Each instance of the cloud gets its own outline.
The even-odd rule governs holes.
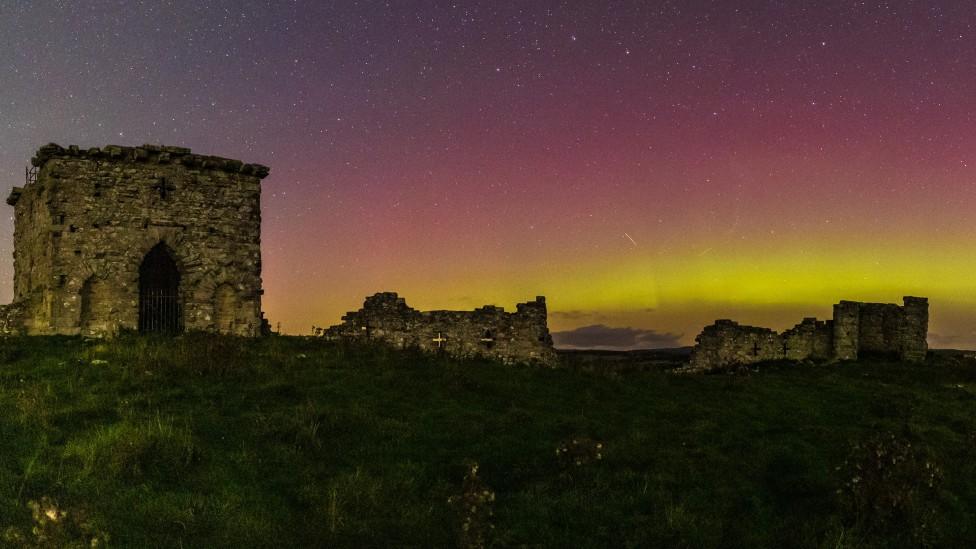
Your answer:
[[[931,347],[937,349],[952,349],[969,350],[976,349],[976,333],[965,335],[945,335],[933,333],[929,333],[927,338]]]
[[[549,311],[549,316],[555,318],[563,320],[574,320],[589,319],[592,321],[600,321],[608,318],[608,311],[576,310],[566,310],[562,311]],[[634,312],[647,314],[656,312],[656,308],[643,308],[639,309],[618,311],[610,311],[609,314],[629,313]]]
[[[573,330],[552,333],[554,344],[557,348],[578,349],[594,349],[623,350],[680,347],[680,334],[663,333],[652,330],[647,330],[628,327],[611,327],[600,324],[577,328]]]
[[[549,315],[556,318],[567,320],[578,320],[584,318],[597,317],[602,315],[591,311],[573,310],[567,311],[551,311]]]

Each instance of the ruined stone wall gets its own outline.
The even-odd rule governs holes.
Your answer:
[[[785,357],[784,338],[771,329],[741,325],[731,320],[717,320],[713,325],[705,327],[702,333],[696,337],[696,346],[693,351],[686,371],[706,371],[720,367],[781,359]]]
[[[833,330],[834,358],[838,360],[851,360],[856,359],[859,345],[860,303],[851,301],[842,301],[833,306]]]
[[[929,306],[927,298],[906,296],[904,300],[900,353],[903,360],[914,361],[921,361],[925,359],[928,351],[927,337],[929,314]]]
[[[37,180],[23,188],[14,188],[7,202],[15,207],[15,301],[25,308],[24,327],[29,334],[69,334],[102,335],[138,327],[140,265],[151,249],[160,244],[176,263],[180,279],[179,290],[184,328],[249,336],[258,335],[261,323],[260,182],[269,173],[266,167],[218,157],[191,154],[190,149],[147,145],[142,147],[66,148],[51,144],[41,148],[31,162],[38,169]]]
[[[833,324],[833,320],[817,321],[814,337],[813,352],[810,358],[816,360],[826,360],[834,356],[834,343],[833,339],[834,335]]]
[[[833,342],[833,327],[831,321],[819,321],[813,317],[808,317],[791,329],[786,331],[782,334],[784,347],[784,358],[791,360],[800,360],[811,359],[822,360],[831,358]]]
[[[839,311],[848,326],[843,348],[837,352],[837,359],[856,358],[862,354],[888,354],[897,355],[900,359],[912,361],[924,360],[927,352],[928,306],[927,298],[907,296],[903,298],[903,305],[874,303],[841,302]],[[857,325],[856,329],[852,329],[855,317]],[[835,308],[835,320],[839,310]]]
[[[518,304],[516,312],[510,313],[499,307],[487,306],[471,311],[437,311],[421,312],[410,307],[395,293],[379,293],[367,298],[362,309],[348,313],[342,317],[343,322],[321,332],[323,336],[332,339],[378,340],[388,343],[398,348],[418,348],[426,351],[443,352],[460,357],[481,356],[500,360],[506,363],[539,363],[545,365],[555,365],[556,357],[547,325],[547,310],[544,297],[538,297],[533,301]]]
[[[691,372],[706,371],[776,359],[803,360],[854,360],[862,353],[883,353],[897,355],[901,360],[914,361],[924,360],[927,354],[928,302],[926,298],[905,297],[903,305],[842,301],[834,306],[834,319],[827,321],[818,321],[814,318],[806,318],[793,328],[780,334],[768,329],[740,325],[730,320],[720,320],[704,329],[698,337],[689,364],[682,371]]]
[[[14,212],[14,240],[15,244],[14,263],[14,302],[22,301],[28,298],[40,282],[51,270],[53,247],[53,240],[49,238],[52,221],[47,203],[50,194],[47,189],[38,186],[36,191],[20,197]],[[14,205],[12,194],[7,204]]]
[[[896,353],[900,351],[899,342],[902,337],[901,333],[904,316],[902,308],[894,304],[864,303],[860,305],[859,325],[858,332],[859,336],[858,353]]]

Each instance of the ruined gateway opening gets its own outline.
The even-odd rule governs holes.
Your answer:
[[[169,251],[163,243],[159,243],[149,251],[143,260],[139,272],[139,332],[147,333],[177,334],[183,331],[182,305],[179,292],[180,274],[176,264]]]

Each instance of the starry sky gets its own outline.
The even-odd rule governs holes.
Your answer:
[[[552,328],[563,345],[635,347],[689,345],[702,326],[723,317],[783,330],[806,316],[830,317],[830,305],[840,299],[899,302],[903,295],[927,295],[931,301],[930,343],[937,347],[976,348],[976,12],[970,1],[586,1],[164,1],[0,1],[0,193],[23,183],[25,164],[45,142],[91,146],[160,143],[269,165],[263,196],[264,307],[273,324],[292,334],[331,324],[376,291],[399,291],[417,309],[472,308],[489,302],[507,307],[546,294]],[[0,303],[12,296],[12,208],[0,220]]]

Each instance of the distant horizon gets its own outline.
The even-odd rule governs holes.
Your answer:
[[[0,45],[11,54],[0,60],[0,194],[23,184],[25,164],[47,142],[86,147],[159,143],[270,166],[262,197],[263,307],[272,326],[294,335],[335,324],[374,292],[395,290],[417,309],[472,309],[489,303],[508,308],[539,295],[547,296],[551,332],[574,334],[593,325],[621,345],[690,345],[701,329],[720,317],[783,331],[808,316],[829,319],[831,305],[842,299],[899,303],[904,294],[930,297],[930,346],[976,350],[976,268],[972,216],[976,208],[976,66],[972,6],[962,3],[899,6],[827,1],[812,9],[803,3],[537,2],[530,5],[499,2],[332,4],[303,0],[286,4],[177,2],[124,10],[114,2],[95,0],[82,4],[20,3],[0,10]],[[12,300],[13,209],[0,216],[0,304]]]

